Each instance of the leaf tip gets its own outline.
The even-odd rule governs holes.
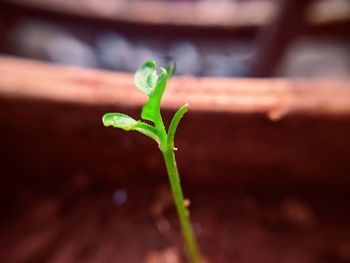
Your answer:
[[[109,117],[110,113],[107,113],[103,115],[102,118],[102,122],[105,127],[111,126],[111,122]]]
[[[188,111],[190,108],[190,104],[189,103],[185,103],[182,107],[181,105],[181,109],[185,110],[184,111],[184,113]]]

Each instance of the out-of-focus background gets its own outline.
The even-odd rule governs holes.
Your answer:
[[[191,200],[191,214],[203,256],[208,263],[289,262],[341,263],[350,262],[350,135],[350,2],[345,0],[134,0],[3,0],[0,6],[0,259],[6,263],[36,262],[71,263],[76,262],[177,263],[185,261],[181,238],[163,164],[155,144],[137,134],[103,128],[101,121],[102,114],[111,111],[125,112],[138,119],[140,110],[146,99],[133,86],[132,75],[147,60],[156,60],[161,67],[173,61],[178,67],[163,100],[164,118],[168,124],[175,109],[189,101],[191,108],[177,134],[178,162],[186,196]]]
[[[153,58],[163,65],[174,59],[178,65],[177,73],[181,75],[253,77],[257,76],[310,77],[346,77],[349,73],[349,17],[350,9],[348,0],[298,1],[298,4],[291,1],[254,0],[244,1],[225,0],[215,1],[204,0],[200,1],[122,0],[97,1],[57,0],[42,1],[20,0],[2,2],[1,52],[9,54],[53,62],[88,67],[93,67],[132,72],[147,59]]]

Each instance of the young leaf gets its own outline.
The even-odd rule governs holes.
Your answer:
[[[175,133],[178,125],[180,121],[184,115],[189,109],[189,104],[187,103],[178,109],[173,118],[169,127],[168,134],[167,142],[170,147],[174,147],[173,143],[174,141]]]
[[[134,82],[137,88],[147,95],[149,96],[154,92],[158,79],[157,73],[156,70],[156,62],[154,61],[148,61],[140,67],[137,71],[134,77]]]
[[[162,72],[158,79],[157,83],[153,92],[149,97],[149,99],[142,109],[141,116],[142,119],[148,120],[152,121],[156,123],[156,125],[159,124],[160,120],[156,119],[160,116],[160,107],[161,99],[165,89],[167,81],[169,76],[167,71],[163,68],[161,68]]]
[[[108,113],[104,115],[102,119],[104,126],[108,127],[109,126],[116,127],[114,128],[119,128],[123,129],[127,131],[132,130],[137,126],[138,123],[139,122],[129,116],[121,113]]]
[[[132,130],[137,131],[153,139],[158,143],[160,142],[157,130],[152,126],[142,122],[136,120],[132,118],[127,115],[119,113],[108,113],[104,115],[102,119],[103,123],[105,127],[111,126],[116,128],[120,128],[124,130],[128,131]]]
[[[147,95],[148,95],[149,99],[142,109],[141,116],[142,119],[152,121],[158,127],[162,126],[162,123],[160,115],[160,103],[166,84],[167,80],[170,76],[167,70],[161,67],[161,73],[159,77],[157,74],[156,61],[148,61],[138,69],[136,73],[134,78],[134,82],[138,89]],[[174,69],[174,64],[169,65],[169,71],[172,73]]]

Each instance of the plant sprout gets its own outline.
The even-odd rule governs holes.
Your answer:
[[[142,121],[138,121],[122,113],[108,113],[103,116],[102,120],[104,125],[123,129],[127,131],[137,131],[151,138],[157,142],[164,159],[177,212],[180,223],[188,257],[191,263],[200,263],[200,256],[196,241],[194,237],[193,230],[188,211],[186,207],[175,158],[174,149],[174,136],[179,123],[184,114],[188,111],[190,105],[184,104],[175,114],[167,132],[161,116],[160,107],[161,100],[168,80],[175,68],[174,63],[166,68],[161,68],[160,74],[158,75],[155,61],[148,61],[138,69],[134,77],[134,82],[137,88],[148,96],[148,101],[143,107],[141,113],[141,118],[152,123],[152,125]]]

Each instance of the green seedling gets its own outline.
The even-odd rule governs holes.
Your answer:
[[[161,68],[160,74],[158,75],[155,61],[148,61],[138,69],[134,77],[134,82],[137,88],[148,96],[148,101],[143,107],[141,113],[141,119],[150,122],[148,123],[140,120],[136,120],[122,113],[108,113],[104,115],[102,119],[105,126],[110,126],[123,129],[127,131],[137,131],[151,138],[157,142],[164,159],[176,208],[182,230],[188,257],[191,263],[201,263],[199,252],[196,241],[194,237],[193,230],[188,211],[186,207],[177,167],[174,152],[174,139],[175,133],[180,121],[189,108],[188,104],[183,105],[175,114],[167,132],[163,122],[160,110],[160,104],[167,82],[174,70],[174,64],[165,69]]]

